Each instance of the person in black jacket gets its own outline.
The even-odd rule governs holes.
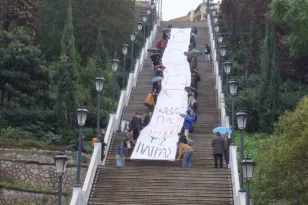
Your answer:
[[[193,33],[191,33],[190,41],[190,45],[189,46],[194,49],[196,46],[196,41],[195,37]]]
[[[197,40],[197,35],[198,31],[196,27],[197,26],[193,26],[191,30],[191,33],[194,34],[195,40]]]
[[[146,127],[150,122],[152,116],[152,112],[150,110],[147,115],[144,117],[143,126],[144,127]]]
[[[155,90],[154,101],[155,105],[157,102],[157,98],[161,90],[161,81],[157,81],[152,84],[153,86],[152,85],[152,90]]]
[[[142,120],[141,122],[142,114],[140,113],[136,113],[134,117],[132,119],[130,125],[130,127],[133,131],[133,139],[136,140],[138,139],[140,132],[142,128]]]

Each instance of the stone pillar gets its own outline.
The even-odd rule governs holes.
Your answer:
[[[207,7],[206,3],[203,3],[200,8],[201,18],[200,20],[203,21],[207,20],[206,19],[207,11]]]
[[[191,10],[190,15],[190,21],[192,21],[193,23],[194,19],[194,10]]]

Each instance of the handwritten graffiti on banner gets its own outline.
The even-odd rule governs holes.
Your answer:
[[[181,130],[184,120],[179,114],[186,113],[188,100],[187,93],[184,88],[190,85],[191,81],[191,77],[190,68],[186,58],[182,53],[187,50],[190,34],[190,29],[172,29],[171,32],[174,33],[173,38],[169,40],[162,60],[163,64],[166,68],[164,71],[164,78],[162,81],[162,89],[158,96],[156,105],[150,123],[141,131],[132,154],[131,159],[169,160],[175,160],[177,150],[178,134]],[[173,42],[178,42],[175,44],[171,43]]]

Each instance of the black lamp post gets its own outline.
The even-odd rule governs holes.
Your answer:
[[[113,72],[112,81],[112,100],[111,113],[115,114],[113,113],[115,113],[114,109],[115,95],[115,81],[116,76],[115,74],[118,69],[118,66],[120,62],[118,59],[112,59],[111,62],[111,67]]]
[[[147,14],[143,14],[142,16],[143,24],[144,22],[143,29],[143,34],[144,44],[145,42],[145,28],[146,30],[145,25],[148,19]]]
[[[137,32],[136,34],[136,32],[132,32],[130,36],[131,42],[132,42],[131,45],[132,43],[131,48],[131,62],[130,71],[133,71],[134,69],[134,42],[136,39]]]
[[[100,74],[99,76],[95,78],[95,82],[97,94],[97,121],[96,138],[97,142],[101,141],[100,140],[99,138],[100,132],[100,92],[102,91],[105,80]]]
[[[88,112],[88,110],[86,109],[81,108],[77,109],[77,119],[79,127],[78,144],[77,162],[77,170],[76,185],[74,186],[79,187],[81,187],[80,178],[80,170],[81,160],[82,154],[81,156],[82,150],[82,129],[85,124]]]
[[[244,158],[244,128],[245,130],[248,115],[244,112],[243,111],[239,111],[236,115],[237,117],[237,121],[238,127],[240,130],[241,135],[240,136],[240,160],[241,162]],[[243,168],[241,165],[240,172],[240,188],[239,192],[245,192],[244,188],[243,187]]]
[[[151,0],[151,6],[150,4],[151,12],[151,31],[153,28],[153,16],[155,5],[154,0]]]
[[[148,21],[148,25],[147,23],[148,27],[148,37],[150,34],[151,20],[151,7],[149,7],[148,9],[147,7],[147,12],[148,18],[147,16]]]
[[[253,176],[254,168],[256,164],[255,162],[250,159],[251,158],[246,157],[245,159],[241,161],[241,165],[243,169],[243,176],[245,179],[247,184],[246,191],[246,205],[250,205],[250,183]]]
[[[138,34],[138,58],[140,58],[140,34],[143,27],[143,23],[142,22],[138,22],[137,24]]]
[[[225,85],[226,93],[227,97],[229,93],[228,90],[228,81],[229,83],[228,77],[231,71],[231,62],[228,62],[228,61],[224,63],[224,71],[226,75],[226,80]]]
[[[56,172],[58,175],[59,180],[58,189],[58,205],[62,205],[62,193],[63,175],[65,174],[66,170],[67,163],[68,161],[68,157],[63,153],[61,153],[54,157],[54,159],[56,166]]]
[[[229,81],[229,89],[232,99],[232,126],[231,124],[232,131],[231,138],[232,142],[231,145],[233,146],[235,145],[234,136],[234,131],[235,115],[235,99],[237,92],[238,87],[238,83],[235,81]]]
[[[224,84],[224,74],[223,70],[224,60],[225,55],[226,57],[226,53],[227,47],[225,46],[220,46],[219,53],[220,51],[220,58],[221,56],[220,61],[221,61],[220,64],[221,62],[220,67],[220,73],[222,77],[222,81]]]
[[[122,48],[123,60],[124,58],[123,62],[123,66],[122,77],[122,89],[125,89],[126,85],[125,87],[126,73],[126,56],[128,52],[128,44],[122,44]]]

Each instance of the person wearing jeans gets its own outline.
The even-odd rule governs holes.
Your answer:
[[[190,167],[192,164],[192,158],[193,150],[191,146],[187,144],[185,144],[182,142],[181,141],[178,145],[179,153],[177,159],[178,160],[180,160],[182,157],[183,156],[182,162],[182,166],[183,168],[188,167]]]
[[[117,146],[116,155],[116,160],[117,166],[124,166],[125,162],[124,155],[126,148],[127,145],[125,140],[124,142],[122,142]]]

